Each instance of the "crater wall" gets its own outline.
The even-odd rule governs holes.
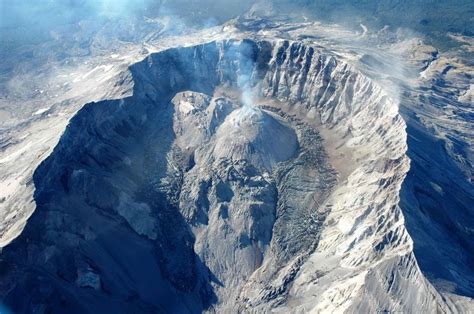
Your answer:
[[[337,58],[297,42],[279,41],[227,40],[183,48],[173,48],[150,56],[129,68],[134,80],[134,96],[118,100],[86,104],[73,118],[50,157],[43,162],[34,174],[36,210],[21,235],[1,253],[0,295],[4,303],[16,312],[48,311],[57,312],[151,311],[192,312],[219,310],[317,310],[400,311],[448,309],[450,305],[445,303],[420,273],[412,252],[412,242],[405,229],[403,216],[398,206],[400,186],[408,169],[405,126],[395,103],[374,83]],[[230,128],[248,105],[257,114],[243,115],[245,123],[238,124],[242,131]]]

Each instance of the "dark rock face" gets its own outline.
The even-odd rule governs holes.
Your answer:
[[[72,121],[54,152],[34,174],[37,208],[23,234],[4,250],[1,260],[15,269],[15,273],[7,272],[15,281],[14,288],[5,295],[4,302],[17,312],[30,312],[40,309],[56,312],[120,311],[131,312],[172,311],[198,311],[209,306],[215,300],[209,282],[212,278],[193,250],[193,236],[172,200],[172,195],[167,195],[156,186],[166,172],[166,155],[174,138],[169,119],[172,115],[171,109],[144,99],[138,107],[135,99],[120,101],[109,101],[86,106]],[[10,278],[3,278],[2,282],[7,283]],[[145,123],[144,118],[151,119]]]
[[[407,228],[415,241],[414,251],[421,268],[427,277],[433,281],[437,287],[468,297],[474,297],[474,244],[471,239],[474,235],[473,230],[469,226],[474,225],[474,213],[468,204],[474,204],[474,195],[471,183],[459,180],[464,177],[458,166],[451,161],[443,141],[435,138],[424,129],[415,118],[408,113],[404,113],[411,121],[408,131],[409,136],[408,141],[410,149],[407,154],[411,159],[411,168],[401,189],[401,203],[407,223]]]

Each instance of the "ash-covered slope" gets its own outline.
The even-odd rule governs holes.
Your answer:
[[[21,235],[4,249],[1,256],[0,294],[4,304],[16,312],[48,311],[57,312],[184,312],[253,310],[262,311],[386,311],[425,312],[454,310],[423,277],[413,256],[411,239],[405,229],[403,215],[398,205],[400,187],[408,169],[405,126],[396,106],[378,86],[346,64],[329,55],[297,42],[275,41],[230,40],[168,50],[150,56],[130,68],[135,86],[133,96],[119,100],[87,104],[72,120],[51,156],[36,170],[34,179],[37,208]],[[248,104],[247,93],[253,94]]]

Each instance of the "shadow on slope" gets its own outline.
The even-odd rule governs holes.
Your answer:
[[[404,118],[407,122],[408,144],[408,149],[407,153],[411,160],[411,166],[400,192],[401,198],[401,206],[404,212],[407,228],[414,241],[414,252],[421,269],[434,285],[440,290],[452,292],[469,297],[474,297],[474,245],[472,241],[474,221],[473,210],[466,204],[474,204],[474,197],[471,183],[464,181],[464,176],[446,150],[444,141],[436,138],[428,132],[408,110],[404,109],[402,113]]]
[[[39,166],[34,175],[36,210],[21,235],[5,248],[1,255],[0,293],[2,302],[17,313],[27,313],[36,311],[77,313],[92,312],[201,312],[217,301],[210,282],[220,284],[194,252],[194,237],[177,207],[180,189],[181,173],[169,168],[168,154],[174,149],[173,115],[174,107],[169,103],[174,94],[184,89],[209,92],[213,86],[211,78],[203,79],[209,71],[188,72],[196,69],[186,62],[196,51],[188,48],[189,57],[181,55],[178,49],[148,59],[130,68],[135,80],[134,97],[88,104],[73,118],[52,154]],[[151,66],[153,62],[160,63],[159,67]],[[214,54],[205,54],[216,59]]]

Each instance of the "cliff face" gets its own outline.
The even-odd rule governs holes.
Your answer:
[[[399,207],[399,191],[408,168],[405,126],[396,106],[377,85],[345,63],[312,47],[297,42],[279,41],[227,40],[155,53],[130,68],[134,85],[134,94],[126,98],[88,104],[75,115],[53,152],[36,171],[34,175],[36,210],[21,235],[3,250],[1,257],[0,294],[6,305],[17,312],[47,311],[62,312],[200,312],[204,310],[285,310],[422,311],[449,310],[449,306],[421,275],[412,252],[412,242],[404,227],[404,219]]]

